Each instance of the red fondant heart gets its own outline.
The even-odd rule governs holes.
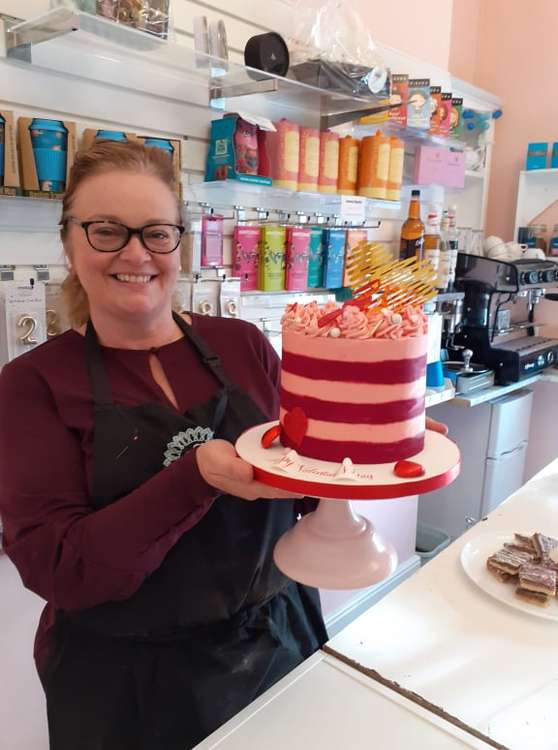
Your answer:
[[[264,449],[270,448],[274,441],[279,437],[281,430],[280,424],[277,424],[265,431],[265,432],[261,438],[261,444]]]
[[[300,448],[303,440],[307,432],[308,422],[307,416],[300,407],[296,407],[285,414],[283,421],[282,427],[288,439],[294,444],[296,448]]]
[[[401,460],[395,464],[394,469],[395,475],[401,478],[414,478],[422,476],[425,474],[425,470],[423,466],[417,462],[406,460]]]

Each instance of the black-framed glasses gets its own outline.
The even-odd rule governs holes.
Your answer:
[[[62,224],[73,223],[83,228],[90,246],[96,251],[111,253],[120,251],[128,244],[133,235],[138,235],[142,244],[149,252],[159,254],[169,254],[178,248],[185,228],[180,225],[161,223],[155,223],[136,228],[129,227],[118,222],[106,220],[81,221],[71,216],[63,220]]]

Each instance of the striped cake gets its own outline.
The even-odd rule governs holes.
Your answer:
[[[425,427],[425,394],[427,339],[426,319],[421,310],[410,309],[401,314],[383,310],[372,317],[351,306],[344,307],[338,319],[322,328],[317,325],[318,319],[339,306],[330,304],[321,309],[315,304],[288,306],[283,319],[281,391],[281,440],[283,445],[295,448],[300,455],[341,463],[346,456],[356,463],[388,463],[411,457],[423,450]]]

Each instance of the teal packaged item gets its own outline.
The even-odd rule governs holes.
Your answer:
[[[232,114],[211,122],[210,143],[206,168],[205,181],[234,180],[261,185],[271,185],[272,181],[270,177],[242,172],[239,168],[247,162],[246,154],[241,158],[237,158],[236,150],[237,146],[242,140],[237,135],[237,127],[241,119],[238,115]]]
[[[100,129],[97,132],[95,140],[109,140],[121,142],[129,142],[124,132]]]
[[[68,133],[62,122],[48,119],[34,118],[29,127],[40,191],[63,192],[65,188],[67,160],[67,149]]]
[[[554,142],[553,144],[551,158],[551,168],[558,168],[558,142]]]
[[[4,153],[5,131],[5,122],[4,118],[0,115],[0,185],[2,185],[4,180]]]
[[[323,247],[322,243],[323,235],[323,228],[318,226],[311,227],[311,231],[309,249],[308,274],[308,279],[307,284],[308,288],[321,288],[323,285]]]
[[[528,150],[526,162],[526,170],[545,169],[547,165],[547,161],[548,143],[546,142],[528,143]]]
[[[156,147],[167,151],[171,156],[174,152],[174,148],[171,142],[167,139],[158,138],[152,137],[146,137],[143,144],[147,147]]]
[[[323,256],[324,260],[323,279],[323,284],[325,288],[338,288],[343,286],[346,234],[345,229],[335,228],[327,228],[323,230]]]

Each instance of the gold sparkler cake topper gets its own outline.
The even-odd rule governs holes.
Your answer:
[[[354,247],[348,260],[346,269],[353,295],[352,299],[344,303],[343,307],[351,305],[356,306],[365,311],[387,308],[397,312],[409,306],[422,305],[437,295],[436,284],[437,274],[430,262],[413,257],[403,260],[393,260],[391,252],[383,243],[371,243],[362,241]],[[325,326],[341,314],[343,308],[322,317],[319,322],[320,327]]]

